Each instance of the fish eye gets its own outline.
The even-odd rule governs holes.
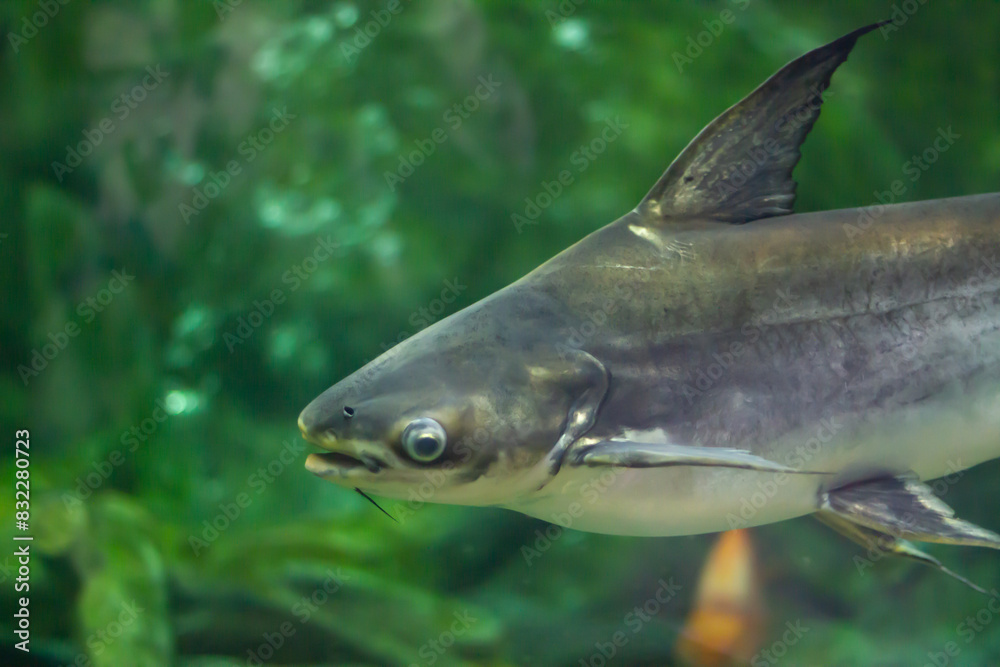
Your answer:
[[[435,420],[428,418],[418,418],[407,425],[402,434],[402,444],[407,454],[416,461],[429,462],[439,458],[444,451],[447,443],[447,438],[444,428]]]

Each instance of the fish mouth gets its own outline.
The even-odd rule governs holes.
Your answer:
[[[368,454],[351,455],[341,452],[327,452],[311,453],[306,459],[305,466],[308,471],[322,477],[340,477],[357,476],[365,471],[374,475],[380,472],[388,466],[384,461]]]
[[[365,443],[341,439],[331,430],[321,430],[312,428],[305,422],[304,413],[300,415],[298,424],[304,439],[323,451],[308,454],[304,468],[320,477],[349,478],[361,477],[382,472],[390,465],[382,458],[366,452],[351,451],[350,453],[343,451],[345,447],[349,449],[360,449]]]

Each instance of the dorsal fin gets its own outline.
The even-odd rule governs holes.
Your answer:
[[[648,226],[657,226],[673,220],[697,217],[739,224],[757,219],[792,213],[796,184],[791,175],[800,157],[800,146],[819,115],[823,92],[828,86],[833,72],[845,60],[859,37],[881,26],[884,22],[860,28],[787,64],[750,94],[703,129],[672,163],[637,208]]]

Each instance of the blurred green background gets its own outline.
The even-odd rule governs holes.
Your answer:
[[[608,640],[665,579],[682,588],[608,663],[618,665],[674,665],[674,642],[693,603],[697,575],[715,536],[639,539],[568,532],[541,542],[547,524],[508,512],[385,501],[395,524],[356,495],[307,474],[295,417],[315,395],[422,326],[490,294],[635,205],[675,155],[704,125],[789,60],[858,26],[894,15],[899,29],[864,37],[837,75],[797,171],[799,212],[867,205],[949,126],[960,138],[904,192],[905,201],[1000,190],[1000,2],[603,2],[341,1],[159,0],[108,2],[25,0],[0,4],[0,285],[2,469],[3,488],[14,478],[13,431],[31,429],[32,653],[15,651],[12,616],[3,615],[3,665],[602,665],[594,643]],[[754,659],[753,665],[923,665],[954,641],[960,652],[949,664],[990,665],[1000,662],[1000,620],[982,597],[930,569],[885,559],[858,571],[859,549],[808,518],[752,530],[767,611],[762,650],[779,641],[789,622],[809,629],[792,645]],[[571,162],[572,153],[616,116],[629,126],[532,224],[516,230],[512,218]],[[944,495],[961,517],[997,530],[1000,463],[967,471]],[[930,547],[931,552],[987,589],[1000,586],[999,556],[979,550]],[[13,547],[0,550],[0,599],[15,608]],[[401,163],[438,131],[433,151],[400,182],[385,174],[409,172]],[[445,288],[458,294],[443,314],[434,303]],[[0,516],[14,517],[13,491],[0,498]],[[716,35],[704,33],[725,11],[733,17]],[[472,104],[481,76],[497,85]],[[0,539],[12,545],[13,519],[1,522]],[[538,558],[525,558],[525,547],[545,547]]]

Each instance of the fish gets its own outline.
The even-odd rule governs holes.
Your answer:
[[[711,549],[699,575],[694,603],[674,647],[674,654],[682,664],[703,667],[718,667],[753,664],[764,638],[766,614],[753,542],[748,529],[735,529],[721,534]]]
[[[885,24],[859,28],[790,62],[705,127],[669,166],[636,208],[573,245],[507,287],[421,330],[320,394],[302,410],[297,423],[304,437],[321,450],[306,457],[305,468],[327,481],[382,497],[461,505],[502,507],[581,531],[634,536],[674,536],[747,528],[811,514],[861,544],[952,572],[913,545],[913,541],[1000,548],[1000,534],[961,519],[935,493],[971,467],[1000,456],[1000,192],[795,214],[799,149],[818,118],[831,77],[863,35]]]

